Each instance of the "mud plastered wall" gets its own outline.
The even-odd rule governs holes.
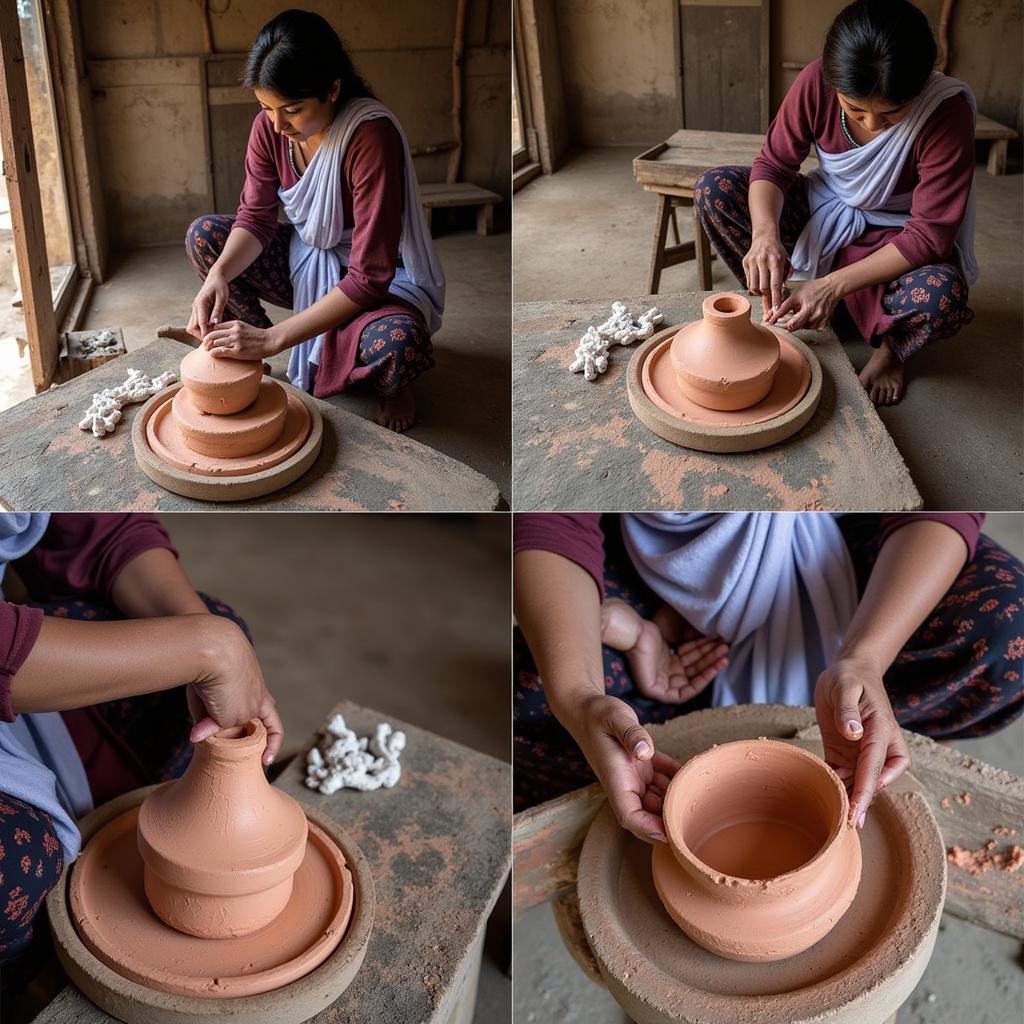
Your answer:
[[[242,157],[257,104],[237,84],[244,56],[262,25],[288,5],[270,0],[212,0],[209,20],[217,55],[207,57],[200,0],[80,0],[80,19],[90,82],[111,244],[118,248],[181,242],[188,223],[205,212],[234,212],[243,178]],[[385,5],[369,0],[349,0],[345,3],[310,0],[304,6],[325,16],[336,27],[362,73],[402,122],[413,148],[451,141],[451,61],[457,0],[393,0]],[[463,90],[463,148],[460,178],[510,196],[509,142],[511,17],[509,0],[469,0],[466,19]],[[415,157],[420,182],[444,181],[448,152]]]

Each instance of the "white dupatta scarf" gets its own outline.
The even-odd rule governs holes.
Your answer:
[[[440,328],[445,296],[445,277],[425,220],[412,158],[406,137],[396,117],[376,99],[358,98],[349,101],[337,114],[325,138],[296,184],[278,192],[286,215],[294,227],[290,244],[289,265],[294,295],[293,309],[296,314],[314,304],[340,282],[343,267],[350,265],[352,226],[344,223],[342,192],[345,153],[354,131],[363,121],[384,117],[393,122],[403,142],[405,183],[400,250],[401,262],[388,291],[413,305],[422,313],[430,335]],[[326,333],[292,347],[287,372],[292,385],[311,391]]]
[[[806,176],[810,218],[797,241],[792,257],[793,280],[815,279],[829,272],[838,252],[861,235],[869,224],[880,226],[900,226],[909,219],[913,193],[893,195],[893,191],[917,135],[940,103],[963,91],[977,120],[976,100],[966,83],[934,71],[907,117],[865,145],[838,153],[818,152],[819,168]],[[979,278],[974,248],[975,218],[975,187],[973,182],[955,246],[965,278],[971,285]]]

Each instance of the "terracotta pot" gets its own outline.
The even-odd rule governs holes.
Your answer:
[[[144,888],[151,907],[163,921],[182,932],[206,938],[224,938],[249,934],[269,924],[285,908],[291,894],[293,876],[304,858],[308,828],[304,812],[292,797],[270,786],[263,773],[261,760],[266,744],[266,728],[256,719],[243,726],[224,730],[198,744],[184,776],[153,791],[139,810],[137,842],[144,864]]]
[[[227,358],[215,358],[206,349],[196,348],[183,358],[180,367],[180,374],[183,385],[187,389],[194,404],[202,412],[215,415],[230,415],[246,408],[256,399],[263,375],[263,364],[261,360],[238,360]]]
[[[267,380],[260,383],[257,397],[246,409],[228,416],[208,415],[197,408],[189,390],[183,387],[172,399],[172,413],[179,432],[187,448],[200,454],[219,459],[246,457],[266,450],[276,443],[284,430],[288,403],[287,395],[277,381]]]
[[[670,347],[670,358],[680,390],[693,401],[706,408],[718,410],[735,410],[748,408],[760,402],[770,391],[780,359],[780,342],[771,329],[752,322],[750,301],[737,293],[725,292],[712,294],[702,303],[703,319],[684,326],[674,337]]]
[[[663,809],[668,845],[656,844],[653,881],[670,916],[695,942],[726,958],[749,962],[780,960],[804,951],[824,937],[851,905],[862,873],[859,834],[848,822],[849,808],[846,790],[836,774],[815,754],[782,742],[762,738],[718,745],[691,759],[673,778],[666,792]]]

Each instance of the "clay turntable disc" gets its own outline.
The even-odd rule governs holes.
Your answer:
[[[822,391],[822,371],[817,359],[809,348],[793,334],[773,327],[780,341],[780,363],[770,392],[762,401],[747,409],[723,411],[704,408],[682,394],[677,385],[669,354],[672,340],[680,327],[675,326],[656,333],[634,352],[627,369],[627,394],[633,411],[644,424],[667,440],[686,447],[713,452],[734,452],[755,450],[775,444],[800,430],[810,419],[817,407]]]
[[[622,829],[607,805],[598,815],[586,836],[580,860],[577,885],[583,926],[610,992],[638,1024],[672,1021],[705,1024],[749,1024],[769,1020],[778,1024],[881,1024],[907,999],[925,970],[935,942],[945,893],[946,862],[941,834],[922,796],[916,792],[884,792],[875,798],[860,837],[865,868],[854,902],[830,932],[809,950],[787,959],[764,964],[723,959],[693,942],[670,918],[655,890],[652,875],[652,849]],[[672,856],[667,846],[657,845],[654,857]]]
[[[374,896],[369,869],[359,850],[342,838],[334,824],[306,806],[309,834],[305,857],[294,878],[293,891],[286,909],[269,925],[250,935],[226,939],[199,939],[177,931],[160,920],[150,908],[143,889],[143,866],[135,838],[139,805],[153,786],[120,797],[87,816],[81,824],[84,850],[46,899],[59,957],[75,984],[96,1004],[124,1021],[171,1022],[223,1019],[229,1013],[233,1020],[303,1021],[331,1003],[355,976],[364,956],[372,924]]]
[[[253,456],[222,458],[198,456],[187,448],[171,416],[172,402],[182,387],[180,383],[160,391],[146,402],[133,422],[132,434],[137,463],[149,478],[172,492],[203,500],[240,501],[267,494],[291,484],[310,468],[319,454],[323,436],[322,418],[312,398],[288,384],[265,379],[263,385],[283,388],[287,397],[284,432],[270,450]],[[197,467],[197,459],[202,459],[203,469]]]

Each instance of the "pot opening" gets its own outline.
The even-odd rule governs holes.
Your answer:
[[[721,314],[731,314],[739,312],[742,308],[742,301],[736,295],[724,294],[715,298],[712,303],[712,307],[715,312]]]
[[[244,725],[233,727],[219,731],[214,737],[219,740],[238,740],[245,739],[254,735],[258,724],[254,721],[250,721]]]
[[[841,794],[824,766],[799,756],[746,760],[708,778],[705,787],[689,801],[682,832],[684,842],[695,857],[715,872],[743,879],[765,880],[795,871],[813,859],[828,842],[843,814]]]

